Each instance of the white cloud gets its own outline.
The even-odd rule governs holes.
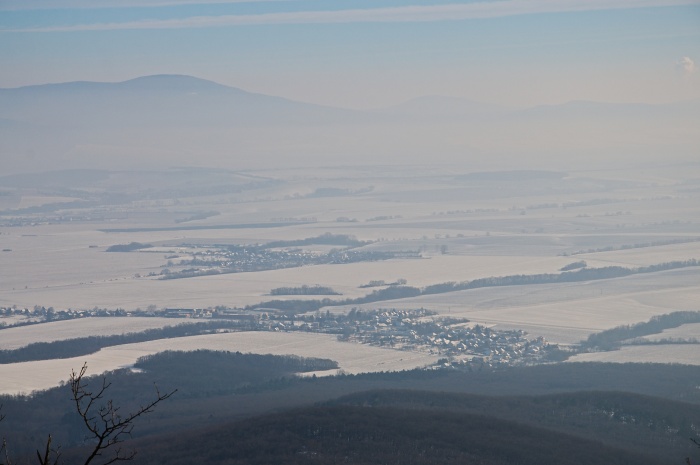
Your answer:
[[[678,72],[684,75],[690,75],[694,73],[697,69],[697,68],[694,62],[690,57],[684,56],[676,63],[676,68]]]
[[[7,32],[61,32],[99,30],[197,28],[245,25],[380,22],[424,22],[502,17],[531,14],[656,7],[700,4],[700,0],[503,0],[458,4],[452,4],[421,6],[409,6],[329,11],[311,11],[283,12],[243,15],[200,16],[181,19],[149,20],[114,23],[102,23],[49,27],[4,30]],[[149,0],[150,5],[155,3],[159,0]],[[172,0],[169,4],[173,4],[179,0]]]

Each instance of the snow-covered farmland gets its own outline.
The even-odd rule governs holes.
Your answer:
[[[683,261],[692,258],[700,258],[700,241],[680,244],[671,244],[662,246],[644,247],[606,252],[589,253],[577,255],[570,257],[587,261],[591,266],[595,261],[595,266],[604,266],[617,265],[631,267],[647,266],[672,261]],[[638,239],[631,237],[627,239],[630,243],[635,243]]]
[[[302,333],[238,332],[160,340],[109,347],[87,356],[71,358],[0,365],[0,394],[28,393],[53,387],[68,379],[71,370],[80,368],[84,362],[88,364],[90,374],[96,374],[132,365],[139,357],[168,350],[191,350],[204,349],[234,351],[253,353],[327,358],[337,361],[341,369],[348,373],[396,371],[425,366],[435,362],[437,357],[427,354],[409,352],[338,341],[334,335]],[[325,374],[335,374],[334,370]]]
[[[664,339],[700,339],[700,323],[695,323],[691,324],[687,324],[674,328],[667,329],[660,333],[644,336],[643,339],[654,341],[658,341]],[[700,345],[697,345],[698,351],[700,353]]]
[[[657,273],[635,275],[617,279],[574,283],[495,287],[403,299],[384,303],[384,307],[401,308],[425,308],[436,311],[443,315],[467,318],[476,323],[484,324],[500,329],[524,329],[533,336],[545,336],[550,342],[566,344],[576,343],[593,333],[621,325],[646,321],[653,316],[681,310],[691,310],[697,307],[697,297],[700,293],[700,268],[690,268]],[[372,307],[368,304],[357,307]]]
[[[92,336],[106,336],[124,334],[144,331],[149,329],[160,328],[182,324],[188,324],[187,320],[167,318],[125,317],[92,317],[52,322],[26,326],[7,328],[0,331],[0,350],[7,350],[16,349],[37,342],[48,342]],[[193,323],[197,320],[190,320],[189,323]]]
[[[152,194],[162,180],[138,183],[133,172],[104,182],[92,179],[86,187],[72,180],[68,187],[89,192],[130,192],[134,201],[28,214],[16,219],[6,214],[1,232],[0,306],[72,308],[114,308],[243,306],[268,300],[271,288],[319,284],[335,289],[348,299],[372,292],[358,287],[376,279],[391,282],[403,278],[413,287],[496,276],[553,273],[573,262],[586,260],[588,267],[619,266],[635,267],[700,257],[700,242],[671,243],[700,237],[696,183],[699,171],[693,166],[566,173],[562,178],[524,179],[480,179],[466,167],[418,167],[406,165],[385,170],[378,167],[262,171],[251,175],[261,183],[239,191],[225,188],[220,195],[202,195],[203,180],[193,182],[189,174],[175,183],[177,198],[155,198]],[[502,329],[524,329],[534,336],[542,335],[552,342],[575,343],[592,333],[619,325],[646,321],[652,316],[680,310],[696,310],[700,286],[700,267],[611,280],[564,284],[499,287],[377,303],[368,307],[426,308]],[[295,268],[162,281],[147,275],[160,273],[169,259],[177,264],[177,245],[244,244],[315,237],[326,233],[354,235],[357,239],[376,241],[366,249],[385,251],[419,251],[424,258]],[[54,336],[42,334],[38,325],[11,340],[12,333],[0,332],[0,349]],[[157,247],[126,253],[104,253],[109,245],[145,242]],[[79,334],[102,334],[103,329],[76,327]],[[317,195],[331,186],[342,191],[330,196]],[[71,335],[73,320],[55,334]],[[634,244],[667,244],[623,250]],[[20,192],[4,198],[18,205]],[[611,251],[568,255],[581,250],[607,250]]]
[[[36,304],[58,308],[90,308],[94,306],[112,308],[120,307],[129,309],[144,308],[151,304],[161,307],[194,307],[198,308],[221,305],[242,306],[258,303],[266,298],[272,288],[319,284],[330,287],[343,294],[343,298],[361,297],[370,291],[358,287],[374,279],[392,282],[400,278],[407,279],[408,285],[420,287],[447,281],[464,281],[489,276],[516,274],[553,273],[572,260],[566,257],[437,255],[424,259],[406,259],[331,265],[321,265],[246,273],[225,274],[184,279],[166,280],[127,277],[109,280],[90,280],[87,275],[95,264],[83,271],[87,276],[76,276],[72,283],[50,286],[32,286],[5,291],[5,304],[31,307]],[[130,255],[148,255],[152,261],[155,254],[143,252],[128,253],[106,253],[94,256],[94,260],[103,261],[103,267],[108,267],[115,256]]]
[[[673,363],[691,365],[700,365],[700,347],[696,344],[670,344],[666,345],[624,346],[619,350],[607,352],[598,352],[581,354],[571,358],[568,362],[600,362],[623,363]]]

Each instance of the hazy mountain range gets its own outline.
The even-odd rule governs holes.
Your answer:
[[[700,100],[667,104],[579,102],[516,109],[458,98],[435,96],[422,97],[388,108],[365,111],[343,109],[298,102],[279,97],[253,93],[189,76],[157,74],[116,83],[75,82],[0,89],[0,153],[6,173],[71,167],[110,168],[191,165],[242,168],[321,164],[466,162],[478,167],[545,166],[615,160],[619,161],[664,159],[693,160],[700,145]]]

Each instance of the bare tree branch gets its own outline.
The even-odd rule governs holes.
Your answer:
[[[70,381],[72,397],[76,409],[89,433],[89,437],[95,441],[93,449],[85,460],[83,465],[89,465],[97,458],[104,458],[102,465],[109,465],[116,462],[132,460],[135,456],[135,451],[124,452],[120,445],[131,433],[136,419],[146,414],[151,413],[156,405],[172,396],[178,389],[162,394],[155,385],[156,398],[151,402],[141,406],[134,412],[122,416],[119,407],[115,406],[112,399],[104,400],[105,394],[111,385],[103,376],[99,389],[93,392],[89,388],[89,384],[86,380],[87,363],[77,372],[71,370]],[[43,453],[37,449],[36,453],[39,465],[58,465],[61,456],[60,448],[52,448],[52,436],[49,434]],[[0,465],[12,465],[9,454],[6,440],[4,438],[0,447],[0,461],[4,455],[4,460]],[[2,404],[0,404],[0,423],[4,420],[5,416],[2,412]],[[109,457],[102,457],[107,452],[114,453]]]
[[[7,439],[3,438],[2,446],[0,446],[0,453],[4,454],[5,459],[5,463],[0,463],[0,465],[12,465],[12,463],[9,457],[9,453],[8,453],[6,440]]]
[[[40,465],[57,465],[60,458],[60,447],[56,449],[51,448],[52,438],[49,434],[45,448],[45,451],[43,456],[38,450],[36,451],[38,460]],[[51,462],[51,455],[55,456],[54,460]]]
[[[70,383],[73,399],[78,413],[95,442],[94,448],[86,459],[83,465],[88,465],[97,458],[104,458],[103,455],[109,450],[114,454],[105,460],[101,465],[109,465],[116,462],[132,460],[135,455],[134,450],[124,454],[120,445],[131,433],[136,419],[147,413],[151,413],[156,405],[172,396],[177,390],[162,394],[156,386],[156,398],[149,403],[141,406],[134,412],[122,416],[119,407],[115,406],[111,399],[99,405],[104,398],[106,390],[112,385],[103,377],[100,387],[95,391],[91,391],[85,377],[88,364],[84,364],[79,372],[71,371]]]
[[[0,447],[0,454],[4,455],[5,461],[4,463],[0,463],[0,465],[12,465],[12,463],[9,457],[9,453],[8,451],[6,438],[3,438],[2,443]],[[5,415],[1,413],[3,406],[4,405],[0,404],[0,422],[1,422],[5,419]]]
[[[700,439],[692,438],[690,438],[691,443],[692,442],[700,448]],[[686,457],[686,465],[691,465],[691,462],[689,457]]]

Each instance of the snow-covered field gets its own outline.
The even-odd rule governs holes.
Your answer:
[[[689,242],[691,243],[663,245],[665,246],[644,247],[606,252],[587,253],[573,256],[568,258],[584,260],[591,266],[600,267],[617,265],[634,268],[635,267],[647,266],[666,262],[687,260],[690,258],[700,259],[700,242]],[[636,239],[630,238],[629,241],[635,243]]]
[[[687,324],[674,328],[669,328],[658,334],[655,334],[644,336],[643,339],[654,341],[665,339],[692,339],[694,338],[700,340],[700,323],[695,323],[691,324]],[[700,351],[700,345],[697,346],[699,353]]]
[[[383,307],[400,308],[427,308],[445,315],[467,318],[476,323],[484,324],[500,329],[524,329],[532,336],[545,336],[550,342],[567,344],[576,343],[593,333],[621,325],[646,321],[653,316],[695,308],[700,290],[700,268],[687,268],[660,273],[636,275],[617,279],[574,283],[495,287],[424,296],[382,303]],[[374,304],[366,304],[357,307],[371,308]]]
[[[125,317],[93,317],[70,320],[59,321],[26,326],[13,327],[0,330],[0,350],[7,350],[19,348],[35,342],[50,342],[92,336],[107,336],[139,332],[151,329],[197,322],[197,320],[187,320],[167,318]],[[4,321],[0,317],[0,322]]]
[[[673,344],[669,345],[629,346],[623,346],[620,350],[608,352],[601,352],[581,354],[572,358],[567,362],[600,362],[623,363],[673,363],[691,365],[700,365],[700,347],[696,344]]]
[[[4,296],[13,300],[6,303],[32,307],[36,304],[58,308],[90,308],[94,306],[110,308],[145,308],[151,304],[161,307],[175,307],[202,308],[219,305],[236,306],[240,307],[269,299],[270,290],[277,287],[289,287],[317,284],[330,287],[344,295],[340,298],[354,298],[366,295],[373,290],[358,288],[372,280],[382,280],[392,282],[400,278],[406,279],[408,285],[421,287],[442,282],[470,280],[486,276],[499,276],[511,274],[552,273],[571,261],[563,257],[509,256],[486,257],[439,255],[424,259],[405,259],[332,265],[321,265],[246,273],[227,274],[175,280],[162,280],[126,277],[122,279],[81,281],[46,287],[32,286],[5,292]],[[103,260],[111,260],[112,256],[131,255],[153,255],[142,252],[133,254],[111,253],[96,257]]]
[[[566,180],[547,181],[493,182],[459,176],[474,171],[464,167],[396,167],[382,172],[378,167],[247,172],[261,181],[260,187],[217,195],[183,196],[192,186],[184,180],[177,198],[155,198],[148,193],[137,200],[72,211],[47,212],[51,221],[29,215],[24,223],[0,228],[0,307],[32,308],[36,305],[64,309],[173,307],[202,308],[218,306],[239,307],[268,300],[271,288],[319,284],[344,294],[338,298],[356,298],[372,292],[358,287],[373,280],[393,281],[402,278],[415,287],[495,276],[552,273],[573,262],[585,260],[589,267],[620,266],[635,267],[700,257],[700,241],[620,250],[624,246],[700,238],[700,212],[696,184],[700,174],[696,165],[681,168],[664,167],[568,173]],[[616,279],[565,284],[497,287],[376,303],[364,307],[425,308],[502,329],[522,329],[556,343],[573,344],[593,333],[619,325],[647,321],[650,317],[680,310],[699,310],[700,267]],[[353,235],[359,239],[376,241],[368,249],[420,251],[424,258],[316,266],[162,281],[144,276],[160,273],[168,259],[169,249],[181,244],[245,244],[314,237],[325,233]],[[387,360],[373,364],[369,355],[354,362],[351,356],[381,349],[341,344],[322,335],[292,335],[256,333],[259,342],[236,340],[255,351],[298,350],[300,355],[317,355],[316,344],[334,354],[346,371],[398,368],[415,363],[406,352],[379,351]],[[79,320],[0,331],[0,349],[14,348],[34,341],[141,330],[166,324],[153,319],[110,319],[108,323]],[[13,389],[27,391],[65,379],[70,369],[82,365],[81,359],[0,366],[0,383],[15,383]],[[94,373],[133,363],[137,355],[158,349],[155,340],[150,346],[106,349],[89,359]],[[128,253],[105,253],[107,246],[132,242],[151,243],[158,248]],[[316,219],[305,224],[247,228],[228,227],[273,222],[278,218]],[[26,194],[26,206],[50,201],[37,190]],[[279,345],[268,338],[308,338],[300,345]],[[660,360],[676,361],[670,350],[652,345]],[[347,189],[338,196],[315,196],[319,188]],[[607,252],[566,255],[580,250],[614,248]],[[179,221],[212,210],[217,214],[198,220]],[[185,339],[166,342],[173,346],[195,344]],[[161,229],[109,231],[104,230],[133,227]],[[8,224],[13,215],[0,216],[0,224]],[[114,189],[109,183],[89,189]],[[230,350],[246,351],[232,342]]]
[[[84,363],[88,364],[90,374],[97,374],[132,365],[139,357],[168,350],[190,350],[205,349],[279,355],[293,355],[326,358],[337,361],[341,369],[348,373],[396,371],[426,366],[437,361],[437,356],[376,347],[348,342],[339,342],[334,335],[302,333],[240,332],[160,340],[110,347],[88,356],[0,365],[0,394],[28,393],[53,387],[69,378],[71,370],[78,370]],[[316,374],[335,374],[335,370]]]

